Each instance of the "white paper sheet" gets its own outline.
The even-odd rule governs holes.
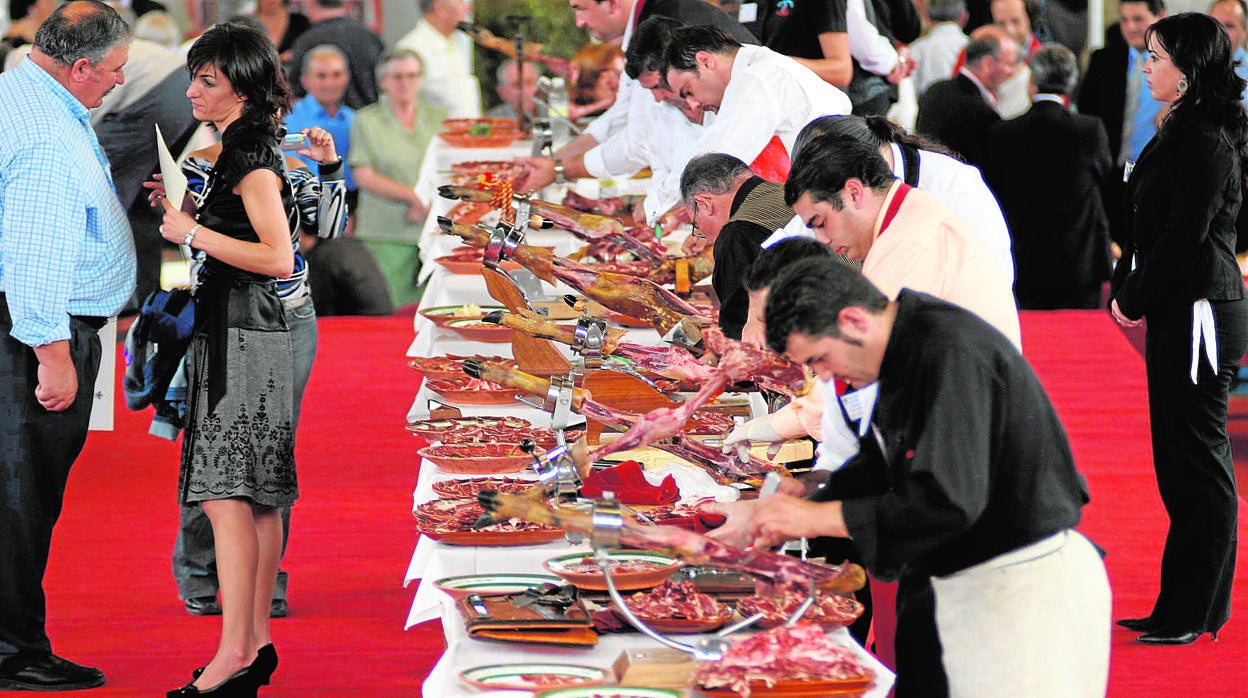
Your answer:
[[[155,125],[159,163],[163,182],[165,186],[166,206],[172,205],[180,211],[187,188],[187,179],[182,173],[176,161],[170,152],[160,131],[159,125]]]

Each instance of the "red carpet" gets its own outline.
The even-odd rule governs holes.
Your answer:
[[[1148,430],[1146,386],[1142,358],[1102,311],[1074,311],[1057,313],[1022,313],[1024,352],[1043,381],[1071,438],[1078,466],[1088,480],[1092,497],[1080,528],[1107,552],[1106,560],[1113,592],[1115,618],[1144,616],[1150,611],[1158,587],[1160,558],[1167,520],[1154,484]],[[1116,698],[1140,698],[1171,695],[1228,696],[1248,694],[1248,588],[1241,559],[1236,581],[1232,619],[1213,644],[1207,635],[1190,647],[1147,647],[1134,641],[1135,633],[1114,628],[1109,696]],[[1241,491],[1240,540],[1248,538],[1248,516]]]
[[[409,515],[416,471],[413,443],[401,426],[417,386],[416,375],[404,366],[402,355],[411,338],[410,319],[329,319],[321,320],[321,348],[305,402],[298,447],[303,497],[297,506],[286,568],[291,572],[292,617],[274,622],[274,637],[283,661],[266,696],[413,696],[443,648],[437,623],[401,630],[413,592],[400,586],[416,537]],[[109,685],[94,691],[59,695],[152,696],[186,681],[189,670],[205,662],[215,648],[218,620],[185,615],[168,571],[176,523],[176,445],[146,435],[149,415],[128,413],[119,402],[117,431],[93,434],[71,480],[66,509],[56,537],[48,580],[50,631],[59,654],[105,669]],[[1102,312],[1024,313],[1024,344],[1068,428],[1080,468],[1088,478],[1093,496],[1081,528],[1107,551],[1117,617],[1146,614],[1155,593],[1165,518],[1152,480],[1142,360]],[[1248,694],[1248,585],[1242,574],[1237,581],[1235,616],[1215,644],[1206,637],[1192,647],[1152,648],[1138,645],[1128,631],[1114,630],[1110,697],[1145,698],[1176,695],[1225,696]]]
[[[404,365],[403,354],[412,337],[410,318],[327,318],[320,321],[320,349],[304,403],[297,453],[302,497],[296,506],[285,567],[290,573],[291,617],[274,621],[273,636],[282,661],[266,696],[419,696],[421,682],[443,649],[441,629],[436,623],[406,632],[402,629],[413,592],[401,584],[416,538],[410,512],[417,465],[403,419],[418,386],[418,376]],[[92,434],[71,478],[65,511],[58,527],[47,583],[50,633],[57,653],[104,670],[109,681],[101,690],[45,695],[154,696],[188,681],[190,669],[205,663],[215,650],[220,619],[191,617],[184,612],[171,577],[169,557],[177,527],[176,481],[178,457],[176,445],[147,435],[150,413],[129,413],[118,399],[116,432]]]

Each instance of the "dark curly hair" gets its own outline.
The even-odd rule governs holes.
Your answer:
[[[187,67],[192,76],[205,65],[214,65],[229,82],[236,94],[245,98],[241,121],[279,137],[284,132],[283,114],[289,103],[290,94],[275,47],[266,35],[249,26],[235,23],[225,23],[212,26],[192,46],[187,57]]]
[[[1162,18],[1147,30],[1146,41],[1155,41],[1169,54],[1172,62],[1182,73],[1188,84],[1187,90],[1174,102],[1163,122],[1158,137],[1181,131],[1185,124],[1196,118],[1208,119],[1227,129],[1238,150],[1243,170],[1248,163],[1248,114],[1243,107],[1241,100],[1246,84],[1235,72],[1234,50],[1223,27],[1209,16],[1199,13],[1186,12]]]

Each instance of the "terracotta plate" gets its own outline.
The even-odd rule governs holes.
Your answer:
[[[564,531],[560,529],[542,529],[525,531],[465,531],[424,533],[427,537],[449,545],[499,547],[536,545],[550,542],[564,538]]]
[[[509,444],[441,444],[421,449],[417,454],[433,462],[444,472],[463,474],[494,474],[519,472],[525,470],[533,461],[533,456],[519,450],[516,446]]]
[[[472,319],[455,319],[447,322],[444,327],[455,332],[466,340],[495,343],[507,342],[511,341],[513,331],[509,327],[487,323]]]
[[[496,310],[506,310],[504,306],[490,305],[473,306],[455,305],[431,307],[418,312],[425,317],[439,327],[445,327],[447,323],[453,320],[462,319],[478,320],[486,314]],[[469,314],[462,314],[466,308],[470,310],[475,306],[479,311]]]
[[[725,605],[722,612],[717,616],[712,618],[695,620],[680,618],[641,618],[650,628],[660,633],[683,634],[703,633],[715,630],[723,626],[733,617],[734,613],[732,609]]]
[[[611,560],[622,563],[631,562],[651,562],[658,566],[638,571],[613,573],[612,579],[618,589],[623,590],[647,589],[656,586],[682,566],[681,562],[675,558],[660,553],[644,551],[614,551],[609,554]],[[587,558],[593,561],[594,555],[586,553],[571,553],[547,560],[542,564],[546,569],[579,588],[591,590],[607,590],[606,580],[601,572],[583,572],[571,571]]]
[[[455,598],[462,598],[473,593],[484,595],[494,595],[518,593],[550,583],[558,584],[562,581],[555,576],[532,574],[509,574],[502,573],[453,576],[433,581],[434,586]]]
[[[685,694],[680,690],[635,687],[613,687],[559,689],[551,691],[542,691],[536,694],[540,698],[679,698]]]
[[[514,404],[518,391],[506,388],[490,390],[439,388],[433,383],[442,383],[442,381],[431,381],[429,387],[430,391],[436,394],[443,402],[455,406],[476,406],[509,405]]]
[[[453,147],[460,148],[481,148],[504,147],[509,145],[523,135],[518,131],[499,131],[490,135],[476,136],[465,133],[439,133],[438,137]]]
[[[466,133],[475,126],[484,124],[489,126],[493,131],[510,132],[519,130],[517,119],[482,117],[484,118],[465,118],[445,119],[441,123],[446,132],[455,134]]]
[[[764,682],[755,681],[750,683],[750,695],[759,698],[852,698],[865,695],[874,685],[874,680],[870,678],[847,680],[781,681],[768,688]],[[727,688],[713,689],[706,689],[699,686],[695,688],[695,695],[710,698],[735,698],[740,694]]]

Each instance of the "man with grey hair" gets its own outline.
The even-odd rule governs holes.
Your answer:
[[[932,84],[920,100],[915,130],[938,141],[961,155],[967,162],[979,166],[983,161],[985,153],[984,135],[990,127],[1002,120],[995,110],[999,88],[1020,69],[1020,50],[1018,42],[1003,29],[994,25],[985,25],[973,31],[966,49],[966,62],[954,78]]]
[[[307,96],[295,102],[285,120],[287,133],[297,133],[306,128],[321,127],[333,137],[337,152],[344,161],[344,177],[350,211],[355,209],[358,191],[349,167],[345,163],[349,156],[349,139],[350,127],[355,111],[343,102],[352,78],[348,57],[334,44],[320,44],[311,49],[304,55],[301,78],[303,87],[307,92]],[[299,157],[311,168],[318,164],[310,158]]]
[[[339,48],[348,59],[350,78],[344,103],[355,111],[378,100],[379,94],[374,68],[384,49],[384,44],[377,34],[354,18],[344,0],[311,0],[305,7],[313,25],[297,39],[291,48],[289,83],[296,96],[303,97],[307,92],[302,83],[303,58],[312,48],[324,44],[331,44]]]
[[[720,153],[709,153],[693,157],[684,168],[680,180],[681,202],[692,212],[697,246],[688,251],[694,252],[713,244],[714,270],[712,276],[712,285],[720,304],[719,325],[727,337],[739,340],[749,311],[749,298],[744,283],[756,258],[760,255],[762,242],[793,218],[793,210],[785,204],[783,186],[754,175],[748,165],[736,157]]]
[[[995,126],[988,135],[988,157],[982,168],[986,180],[1004,210],[1012,235],[1016,269],[1015,294],[1020,309],[1099,308],[1102,283],[1108,279],[1111,265],[1109,226],[1099,187],[1113,165],[1104,126],[1098,118],[1072,113],[1067,106],[1078,78],[1078,64],[1073,52],[1061,45],[1051,44],[1036,52],[1031,59],[1032,83],[1032,106],[1024,115]]]
[[[59,6],[37,31],[30,57],[0,77],[0,416],[0,586],[0,690],[52,691],[92,688],[104,684],[103,672],[54,656],[46,628],[46,602],[43,579],[70,469],[85,443],[97,374],[103,353],[97,331],[129,298],[135,284],[135,253],[127,218],[114,190],[106,159],[89,124],[89,113],[113,87],[124,82],[123,68],[129,56],[129,29],[114,10],[94,0],[79,0]]]
[[[493,118],[518,118],[520,114],[516,107],[522,108],[525,115],[530,117],[534,115],[534,97],[537,91],[540,66],[531,61],[525,61],[523,68],[523,80],[520,74],[520,64],[515,60],[510,58],[501,62],[496,71],[496,91],[501,102],[487,112],[486,116]]]
[[[911,57],[916,60],[917,66],[913,74],[916,92],[920,97],[931,84],[949,77],[953,73],[959,57],[969,40],[963,29],[968,18],[965,0],[928,0],[926,8],[934,24],[924,35],[909,45]]]
[[[478,83],[471,70],[472,43],[468,36],[457,28],[459,23],[466,21],[472,6],[470,0],[420,0],[421,19],[414,28],[395,43],[395,48],[409,50],[418,54],[425,69],[420,95],[420,103],[432,105],[445,110],[454,118],[474,118],[482,116]]]

